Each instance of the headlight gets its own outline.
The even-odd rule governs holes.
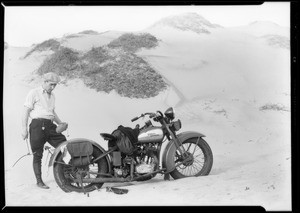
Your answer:
[[[181,122],[178,118],[178,120],[172,123],[171,128],[175,131],[177,131],[181,129],[182,125],[181,126]]]
[[[173,108],[171,107],[167,109],[164,114],[165,114],[165,116],[169,118],[171,120],[173,120],[175,117],[175,112]]]

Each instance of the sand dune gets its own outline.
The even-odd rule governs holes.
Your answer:
[[[133,99],[122,97],[113,92],[109,94],[95,91],[86,87],[79,79],[70,81],[65,85],[59,85],[55,90],[57,101],[57,112],[61,119],[69,123],[69,138],[85,137],[96,141],[106,149],[106,142],[99,137],[99,132],[110,132],[120,124],[134,126],[130,119],[144,112],[159,110],[163,111],[170,106],[175,106],[176,117],[181,119],[183,123],[182,131],[194,130],[203,133],[214,154],[214,163],[210,176],[164,181],[159,174],[152,180],[127,184],[115,184],[130,190],[127,195],[118,195],[106,192],[105,188],[92,192],[89,197],[76,193],[64,193],[55,183],[51,168],[43,167],[44,180],[52,188],[44,191],[36,188],[31,165],[32,156],[27,156],[12,169],[12,164],[22,155],[27,153],[26,143],[21,139],[21,111],[25,96],[30,89],[38,85],[38,80],[32,72],[37,69],[45,56],[36,53],[24,60],[20,58],[31,48],[20,48],[10,47],[5,50],[4,67],[4,112],[5,184],[6,206],[98,206],[185,205],[191,206],[214,205],[259,205],[269,210],[291,210],[291,195],[290,104],[289,53],[287,49],[273,47],[257,41],[255,37],[247,32],[254,30],[252,25],[236,32],[232,29],[218,29],[209,34],[200,35],[192,32],[181,31],[166,27],[149,31],[160,39],[160,44],[156,49],[142,50],[137,54],[146,60],[171,83],[169,89],[154,98],[142,99]],[[103,40],[103,35],[86,35],[68,40],[64,44],[77,49],[86,50],[96,44],[103,45],[112,37]],[[286,107],[287,111],[267,110],[260,110],[262,105],[269,104],[281,104]],[[46,152],[43,159],[43,165],[48,162]]]

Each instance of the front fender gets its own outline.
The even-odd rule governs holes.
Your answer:
[[[61,151],[61,147],[62,147],[69,143],[80,141],[85,141],[90,142],[95,146],[100,149],[104,154],[105,152],[104,148],[100,146],[97,142],[87,139],[83,138],[76,138],[74,139],[73,139],[65,141],[59,145],[59,146],[55,148],[54,152],[51,156],[48,167],[54,166],[53,165],[56,158],[59,154]],[[105,155],[107,162],[110,162],[109,158],[110,157],[106,156]]]
[[[205,135],[201,133],[193,131],[185,131],[187,132],[183,132],[177,135],[177,139],[178,138],[180,142],[182,142],[188,139],[192,138],[205,137]],[[162,160],[162,164],[163,168],[167,168],[167,170],[170,169],[167,163],[167,157],[172,149],[176,148],[175,144],[173,140],[170,140],[168,144],[166,146],[163,153]]]

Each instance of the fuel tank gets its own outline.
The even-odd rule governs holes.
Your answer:
[[[163,131],[161,127],[155,127],[151,126],[153,127],[149,127],[146,129],[142,130],[138,136],[138,143],[153,143],[162,142],[162,141],[164,137]]]

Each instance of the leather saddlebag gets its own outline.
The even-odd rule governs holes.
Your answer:
[[[87,141],[75,141],[77,142],[72,142],[67,144],[67,149],[71,156],[71,164],[78,167],[85,166],[89,164],[90,164],[92,157],[93,150],[93,146],[91,142]]]

